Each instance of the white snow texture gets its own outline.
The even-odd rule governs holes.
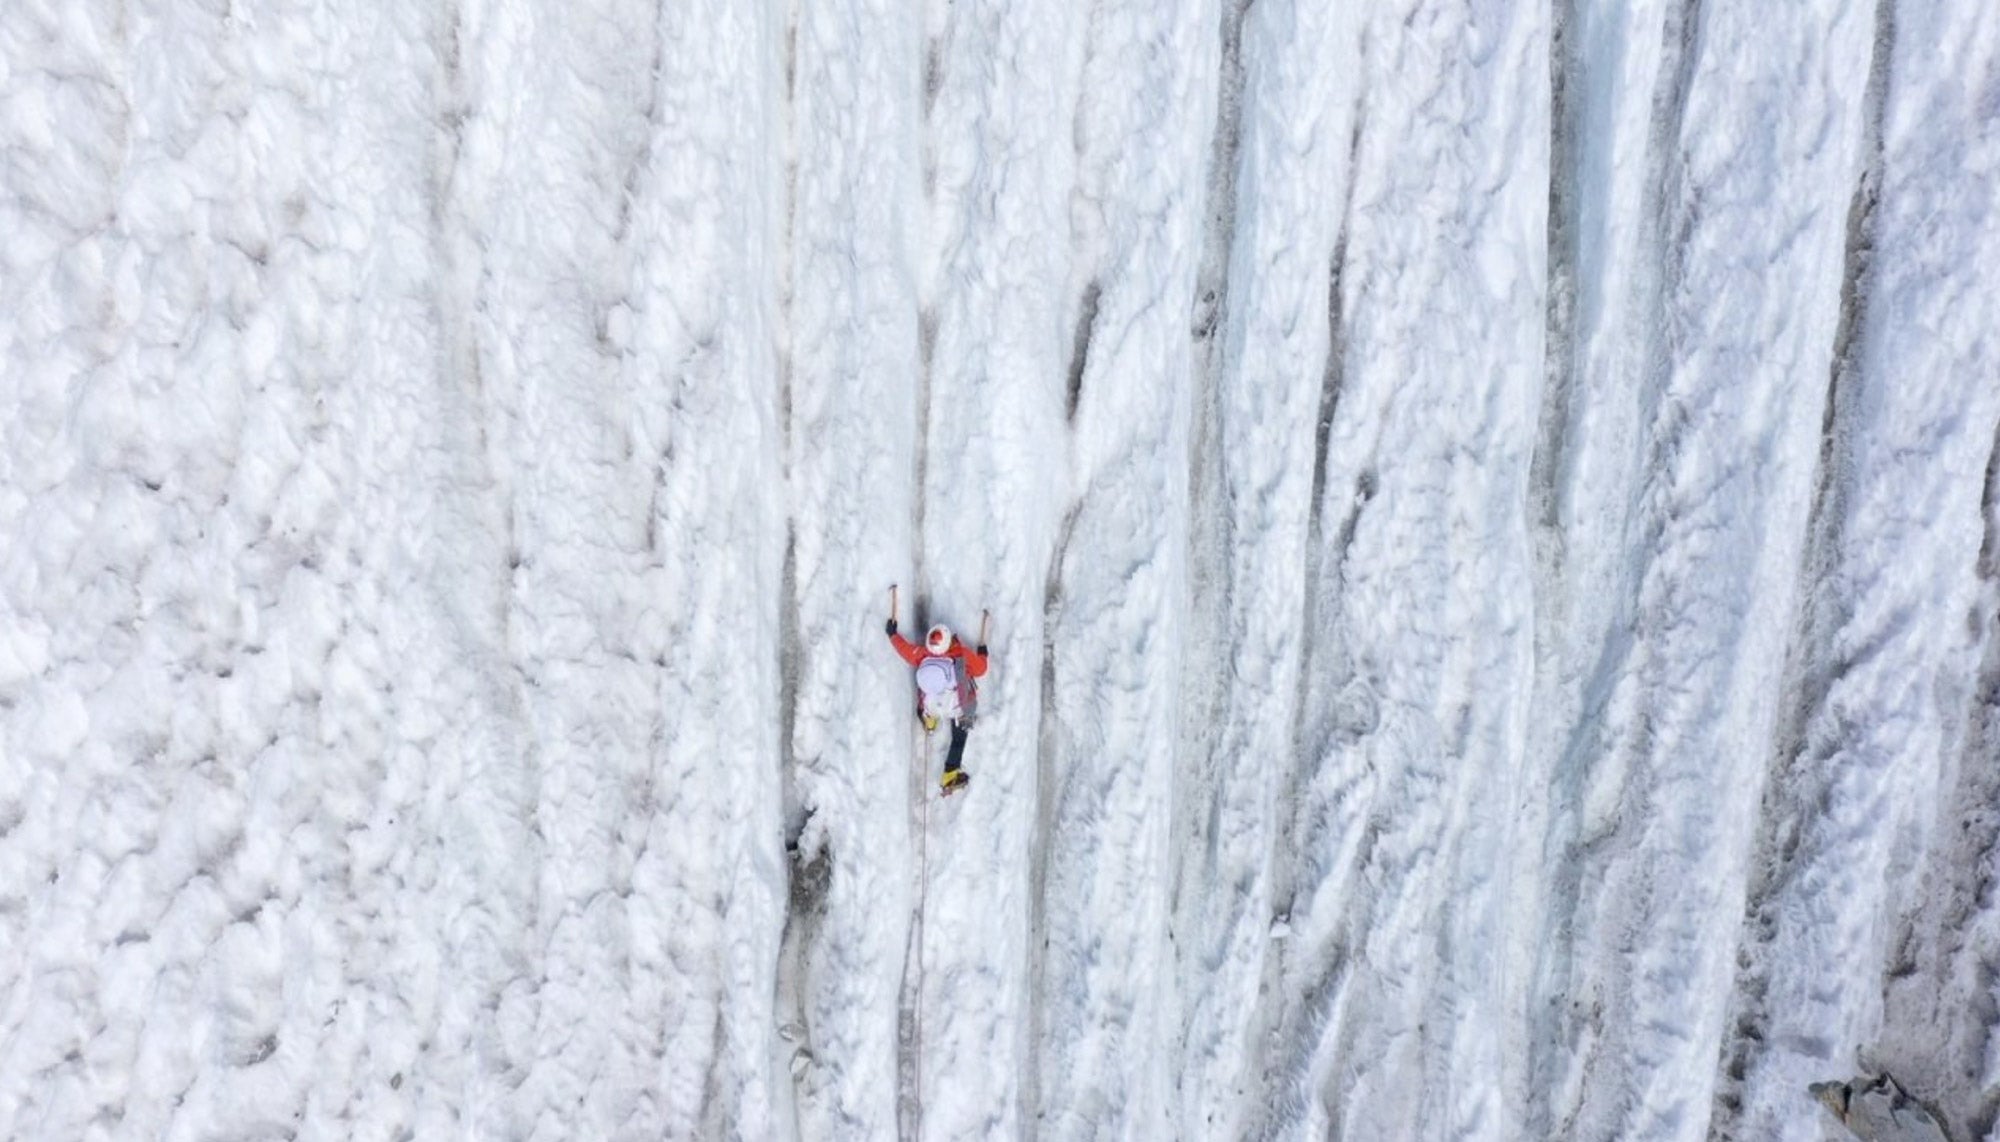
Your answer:
[[[2000,6],[1968,0],[6,0],[0,33],[0,1137],[24,1139],[1826,1139],[1842,1130],[1806,1086],[1886,1069],[1964,1142],[2000,1135]],[[905,631],[994,620],[964,794],[938,798],[942,742],[916,728],[910,672],[882,636],[893,583]]]

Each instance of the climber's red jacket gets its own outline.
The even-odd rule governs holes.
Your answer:
[[[969,648],[954,635],[950,644],[943,656],[962,660],[964,673],[971,678],[982,677],[987,671],[988,657],[983,648],[977,649]],[[925,658],[936,657],[924,645],[910,642],[899,633],[891,633],[889,637],[896,652],[912,667],[919,665]]]

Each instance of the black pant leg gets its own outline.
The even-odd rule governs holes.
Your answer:
[[[951,728],[951,738],[944,768],[948,772],[961,768],[963,753],[969,731],[958,722],[954,721]]]

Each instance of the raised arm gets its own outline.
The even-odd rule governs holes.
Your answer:
[[[975,649],[968,648],[964,650],[963,657],[968,674],[975,678],[982,677],[987,671],[989,662],[988,647],[983,643]]]
[[[901,636],[898,631],[896,621],[892,618],[886,623],[886,632],[893,648],[900,657],[913,667],[922,661],[925,652],[920,647]]]
[[[966,651],[964,655],[968,674],[976,679],[986,673],[989,663],[987,636],[990,623],[990,613],[982,611],[979,639],[976,649]]]

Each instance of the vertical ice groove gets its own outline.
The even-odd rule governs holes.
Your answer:
[[[1235,263],[1240,194],[1241,139],[1246,125],[1242,39],[1250,0],[1219,0],[1213,14],[1214,102],[1203,177],[1204,205],[1198,267],[1190,311],[1190,418],[1186,464],[1189,512],[1187,594],[1178,742],[1171,811],[1171,921],[1174,978],[1171,1023],[1162,1039],[1169,1070],[1184,1088],[1205,1081],[1196,1070],[1205,1032],[1192,1014],[1210,985],[1211,945],[1218,936],[1205,918],[1213,896],[1234,887],[1214,877],[1218,794],[1227,762],[1217,747],[1216,728],[1223,707],[1230,601],[1234,595],[1229,579],[1230,524],[1221,449],[1230,267]],[[1213,1085],[1188,1091],[1175,1107],[1172,1118],[1183,1137],[1221,1133],[1217,1111],[1225,1123],[1237,1121],[1241,1110],[1222,1101]]]
[[[1192,758],[1186,774],[1175,939],[1182,998],[1178,1119],[1187,1133],[1242,1137],[1262,1112],[1259,986],[1272,922],[1271,867],[1277,841],[1277,787],[1289,765],[1301,650],[1296,631],[1315,440],[1314,418],[1325,364],[1327,281],[1334,237],[1331,217],[1317,206],[1338,189],[1352,108],[1354,46],[1347,18],[1312,5],[1266,1],[1241,9],[1240,47],[1233,62],[1224,41],[1217,129],[1234,163],[1209,178],[1235,190],[1212,199],[1211,210],[1229,218],[1227,265],[1202,273],[1198,304],[1219,306],[1206,365],[1215,397],[1198,430],[1216,463],[1196,476],[1203,532],[1226,544],[1193,578],[1208,594],[1196,643],[1213,655],[1217,689],[1191,700],[1210,715],[1188,740]]]
[[[1585,851],[1570,995],[1585,1004],[1560,1098],[1576,1098],[1568,1128],[1581,1137],[1690,1138],[1709,1127],[1731,961],[1774,724],[1768,695],[1783,685],[1785,636],[1795,618],[1824,388],[1839,312],[1840,220],[1861,164],[1862,127],[1845,86],[1865,73],[1870,22],[1842,3],[1772,21],[1763,7],[1709,0],[1669,21],[1670,82],[1662,90],[1655,121],[1672,156],[1656,205],[1662,236],[1659,354],[1645,412],[1634,653],[1606,708],[1606,748],[1583,792],[1587,813],[1601,816],[1605,846]],[[1776,93],[1793,57],[1806,58],[1809,83]]]
[[[1201,260],[1191,319],[1192,333],[1199,343],[1210,344],[1226,303],[1228,258],[1235,231],[1239,151],[1244,126],[1242,36],[1244,21],[1253,0],[1219,0],[1217,7],[1218,60],[1213,128],[1205,169],[1206,188]]]
[[[650,664],[648,693],[637,703],[656,717],[660,741],[641,753],[661,794],[642,821],[648,843],[630,863],[635,899],[632,975],[659,1006],[635,1004],[653,1024],[643,1041],[659,1076],[647,1109],[655,1128],[669,1134],[774,1134],[786,1111],[777,1047],[776,974],[786,901],[779,700],[783,692],[780,644],[787,505],[780,321],[786,238],[782,15],[763,4],[731,3],[699,9],[646,6],[663,48],[658,118],[643,123],[649,164],[632,217],[632,337],[616,371],[635,433],[658,462],[654,517],[664,543],[627,588]],[[619,58],[642,13],[600,25],[621,50],[593,56],[595,69]],[[804,581],[806,538],[800,535],[795,558]]]
[[[1547,364],[1530,485],[1531,505],[1538,528],[1538,576],[1546,593],[1561,597],[1562,479],[1578,374],[1578,269],[1579,123],[1586,94],[1580,62],[1579,0],[1550,0],[1549,64],[1550,102],[1546,332]]]
[[[1854,538],[1853,611],[1859,634],[1903,624],[1876,642],[1865,668],[1881,682],[1835,700],[1861,703],[1859,747],[1886,752],[1898,763],[1878,863],[1885,872],[1855,902],[1883,928],[1887,952],[1867,965],[1881,998],[1862,1010],[1880,1025],[1864,1025],[1870,1064],[1888,1069],[1938,1108],[1955,1137],[1993,1137],[2000,1088],[2000,989],[2000,914],[1992,889],[2000,867],[1995,754],[2000,688],[2000,591],[1996,591],[2000,445],[2000,349],[1990,333],[2000,322],[2000,229],[1991,195],[1979,190],[2000,176],[2000,140],[1990,128],[2000,88],[2000,21],[1989,7],[1897,4],[1881,130],[1883,161],[1855,378],[1863,404],[1852,446],[1881,476],[1854,483],[1852,518],[1869,521],[1869,543]]]
[[[1343,277],[1346,266],[1346,227],[1352,207],[1352,181],[1348,183],[1347,210],[1342,214],[1327,273],[1327,337],[1315,423],[1312,477],[1308,494],[1301,629],[1316,631],[1320,617],[1322,583],[1335,581],[1341,562],[1349,548],[1368,494],[1357,492],[1351,499],[1334,549],[1327,551],[1324,536],[1326,482],[1333,421],[1337,412],[1344,365]],[[1325,727],[1308,718],[1309,700],[1315,654],[1307,650],[1307,668],[1300,671],[1294,711],[1293,749],[1301,759],[1313,759],[1326,744]],[[1277,912],[1287,914],[1296,888],[1282,862],[1274,871],[1274,899]],[[1278,849],[1283,853],[1297,846],[1295,812],[1279,820]],[[1350,165],[1358,143],[1360,125],[1358,114],[1350,151]]]
[[[1094,279],[1086,286],[1078,303],[1067,380],[1065,409],[1067,421],[1074,423],[1083,388],[1103,285]]]
[[[1903,987],[1920,1019],[1929,996],[1937,996],[1939,1013],[1960,1011],[1948,1036],[1918,1036],[1912,1040],[1918,1051],[1943,1039],[1949,1052],[1932,1070],[1958,1078],[1964,1085],[1950,1091],[1945,1113],[1970,1137],[1993,1137],[2000,1119],[2000,1064],[2000,918],[1992,890],[2000,878],[2000,772],[1987,762],[2000,754],[2000,418],[1996,418],[1993,444],[1986,463],[1981,513],[1984,524],[1978,567],[1981,591],[1973,613],[1985,621],[1978,637],[1981,652],[1958,757],[1958,786],[1946,812],[1945,836],[1956,818],[1958,842],[1941,845],[1931,864],[1951,877],[1947,908],[1922,931],[1918,969]],[[1896,1026],[1897,982],[1891,981],[1889,1025]]]
[[[503,1105],[520,1122],[567,1114],[592,1129],[774,1122],[771,982],[784,899],[780,800],[782,496],[757,496],[757,508],[728,519],[700,495],[783,486],[774,203],[782,187],[769,104],[777,89],[775,28],[743,7],[685,19],[638,0],[604,0],[548,22],[517,6],[484,10],[472,86],[483,96],[461,164],[476,181],[481,369],[506,405],[499,439],[513,468],[512,500],[521,559],[514,573],[514,641],[537,768],[536,825],[545,848],[537,868],[533,955],[539,984],[500,1018],[530,1060]],[[719,578],[689,564],[705,554],[734,564],[747,599],[732,608],[758,653],[721,671],[705,629],[723,610]],[[676,248],[673,282],[656,261],[662,232],[696,235]],[[731,62],[758,80],[727,97],[719,66]],[[633,1000],[613,1018],[589,1018],[607,992]],[[659,1076],[659,1098],[641,1100],[633,1075]],[[707,40],[699,67],[688,58],[687,32]],[[732,153],[721,144],[721,125],[750,144]],[[724,200],[731,172],[753,192]],[[729,438],[752,443],[745,452],[719,452]]]
[[[1059,661],[1056,643],[1062,632],[1063,570],[1081,513],[1074,505],[1064,519],[1046,574],[1043,598],[1043,635],[1039,661],[1039,719],[1037,741],[1037,783],[1036,842],[1031,849],[1031,932],[1045,934],[1030,945],[1030,1025],[1039,1053],[1034,1066],[1024,1078],[1024,1101],[1033,1115],[1039,1131],[1048,1131],[1052,1098],[1045,1089],[1044,1071],[1061,1064],[1059,1050],[1051,1048],[1049,962],[1053,942],[1049,937],[1051,903],[1059,910],[1073,903],[1059,898],[1052,890],[1050,870],[1052,861],[1061,867],[1058,799],[1063,786],[1060,767],[1065,761],[1062,704],[1058,701]],[[1068,1108],[1054,1107],[1058,1116]]]
[[[1220,363],[1223,357],[1222,319],[1227,307],[1227,277],[1236,235],[1237,171],[1243,123],[1242,23],[1252,0],[1227,0],[1217,5],[1215,102],[1206,165],[1201,253],[1190,317],[1192,363],[1190,380],[1188,609],[1182,689],[1181,732],[1174,806],[1174,909],[1176,930],[1177,992],[1191,999],[1202,987],[1198,968],[1189,972],[1188,917],[1214,886],[1195,874],[1199,855],[1210,842],[1205,835],[1216,777],[1213,732],[1221,672],[1213,668],[1222,651],[1227,600],[1227,515],[1222,509],[1224,491],[1220,461]],[[1175,1045],[1185,1059],[1185,1024],[1175,1030]]]
[[[1574,395],[1573,427],[1566,435],[1570,494],[1544,505],[1558,511],[1566,589],[1543,597],[1554,662],[1538,675],[1539,730],[1530,746],[1549,768],[1541,860],[1543,887],[1527,928],[1553,933],[1533,954],[1538,966],[1530,1010],[1527,1133],[1551,1137],[1576,1133],[1574,1100],[1590,1079],[1593,1029],[1604,1004],[1577,980],[1589,950],[1576,938],[1585,892],[1602,849],[1586,795],[1600,781],[1603,717],[1630,655],[1615,633],[1628,625],[1644,548],[1635,551],[1630,522],[1639,495],[1641,418],[1665,339],[1660,307],[1667,239],[1663,208],[1677,140],[1665,112],[1678,107],[1689,0],[1669,0],[1634,6],[1578,0],[1559,32],[1576,74],[1563,90],[1594,93],[1567,104],[1575,125],[1575,344],[1577,376],[1594,382]],[[1636,148],[1643,161],[1620,158]],[[1568,604],[1556,622],[1555,602]]]
[[[1053,1],[957,0],[928,9],[927,43],[937,46],[936,88],[925,130],[928,174],[922,293],[935,321],[925,422],[922,555],[930,616],[971,631],[984,609],[993,612],[992,668],[980,685],[980,714],[966,753],[972,790],[931,813],[929,866],[937,885],[979,884],[979,893],[932,891],[924,925],[922,995],[925,1087],[922,1134],[938,1138],[1019,1134],[1034,1120],[1029,1074],[1042,1058],[1032,1030],[1032,871],[1039,805],[1037,665],[1047,568],[1073,493],[1063,404],[1068,310],[1077,283],[1073,207],[1078,171],[1074,134],[1086,42],[1085,6]]]
[[[1044,630],[1048,744],[1036,867],[1041,942],[1034,959],[1036,1051],[1027,1106],[1043,1138],[1179,1136],[1171,1056],[1158,1049],[1176,1022],[1169,926],[1171,882],[1159,872],[1169,862],[1188,540],[1187,455],[1192,363],[1186,327],[1201,251],[1202,180],[1215,78],[1214,12],[1209,4],[1165,6],[1134,0],[1107,0],[1092,6],[1078,102],[1069,294],[1078,295],[1087,342],[1073,366],[1080,397],[1070,421],[1072,494],[1050,567]]]
[[[1327,274],[1328,291],[1327,312],[1328,340],[1320,384],[1320,397],[1316,414],[1313,475],[1308,504],[1309,514],[1306,573],[1309,585],[1319,577],[1328,458],[1333,422],[1337,413],[1344,370],[1343,327],[1344,300],[1342,294],[1346,257],[1345,229],[1347,213],[1343,212],[1340,235],[1336,239]],[[1308,590],[1306,625],[1311,626],[1311,609],[1314,599]],[[1351,197],[1347,209],[1351,212]]]
[[[1358,53],[1349,103],[1323,127],[1344,164],[1334,186],[1354,203],[1325,235],[1341,254],[1340,387],[1328,419],[1322,512],[1339,514],[1315,535],[1298,721],[1296,770],[1286,775],[1285,842],[1273,877],[1284,935],[1268,959],[1264,985],[1272,1015],[1261,1127],[1269,1136],[1438,1137],[1507,1130],[1519,1093],[1457,1081],[1463,1073],[1495,1074],[1521,1047],[1505,1030],[1518,959],[1509,953],[1507,816],[1490,811],[1531,792],[1521,779],[1530,641],[1526,600],[1531,579],[1527,491],[1546,341],[1548,72],[1546,10],[1415,3],[1342,30]]]
[[[1995,908],[1993,888],[2000,876],[2000,774],[1991,759],[2000,754],[2000,510],[2000,419],[1996,419],[1979,505],[1982,539],[1975,566],[1977,586],[1966,616],[1972,643],[1965,654],[1974,671],[1963,695],[1962,727],[1945,735],[1935,842],[1924,858],[1919,899],[1898,908],[1896,961],[1880,963],[1883,1011],[1881,1037],[1869,1050],[1867,1062],[1891,1072],[1939,1109],[1953,1137],[1992,1138],[2000,1115],[2000,1083],[1995,1083],[1994,1041],[2000,1030],[2000,914]]]
[[[907,201],[910,211],[926,219],[914,256],[920,259],[916,284],[918,310],[915,381],[907,403],[910,422],[908,541],[913,613],[909,616],[920,630],[929,620],[929,601],[932,588],[926,541],[930,478],[932,408],[940,367],[937,351],[940,322],[936,279],[944,267],[929,221],[939,216],[938,169],[944,145],[937,127],[938,103],[945,84],[946,45],[961,15],[954,0],[927,0],[922,35],[921,110],[912,132],[920,170],[919,195]],[[906,784],[912,805],[905,819],[917,834],[911,843],[917,854],[911,888],[914,917],[908,935],[898,1005],[898,1128],[904,1138],[925,1138],[925,1114],[930,1072],[922,1017],[928,993],[925,953],[929,839],[930,755],[919,746],[911,751]]]
[[[1874,8],[1872,53],[1859,115],[1860,157],[1847,210],[1838,306],[1799,584],[1800,613],[1791,637],[1783,689],[1788,705],[1779,715],[1758,829],[1757,855],[1750,869],[1743,927],[1711,1129],[1722,1137],[1766,1137],[1777,1127],[1766,1110],[1753,1109],[1745,1122],[1745,1079],[1768,1055],[1785,1053],[1796,1037],[1771,1038],[1788,1016],[1769,1010],[1772,972],[1785,973],[1795,935],[1781,930],[1783,912],[1796,907],[1799,895],[1819,891],[1829,849],[1852,861],[1852,850],[1816,841],[1815,808],[1832,800],[1843,780],[1834,767],[1867,764],[1866,758],[1842,758],[1837,743],[1809,740],[1808,729],[1829,716],[1825,705],[1848,671],[1860,666],[1840,643],[1854,616],[1840,560],[1850,523],[1852,488],[1871,474],[1857,468],[1854,437],[1871,430],[1856,396],[1856,341],[1862,331],[1882,162],[1881,124],[1893,38],[1893,0],[1878,0]],[[1780,983],[1780,1007],[1797,1002]]]
[[[1537,966],[1524,996],[1529,1027],[1523,1070],[1526,1134],[1553,1137],[1562,1124],[1567,1093],[1579,1080],[1573,1056],[1588,1008],[1569,987],[1577,950],[1573,936],[1592,830],[1584,797],[1601,744],[1602,722],[1615,680],[1626,668],[1636,562],[1632,532],[1640,478],[1640,420],[1653,362],[1665,341],[1658,313],[1666,236],[1661,217],[1674,139],[1662,130],[1662,109],[1677,105],[1679,37],[1666,0],[1634,4],[1574,0],[1555,9],[1551,93],[1563,96],[1551,117],[1550,331],[1551,388],[1544,394],[1533,487],[1545,527],[1538,535],[1537,629],[1543,645],[1535,677],[1535,726],[1528,745],[1547,795],[1525,800],[1516,858],[1542,869],[1516,896],[1524,931],[1549,934],[1522,950]]]
[[[1344,374],[1344,282],[1347,265],[1347,226],[1352,215],[1353,179],[1347,180],[1347,209],[1341,214],[1327,273],[1327,342],[1321,370],[1304,549],[1301,628],[1311,636],[1297,680],[1290,747],[1301,775],[1310,774],[1318,761],[1341,744],[1354,727],[1339,725],[1339,711],[1315,700],[1315,681],[1325,675],[1352,672],[1338,648],[1323,656],[1318,639],[1330,622],[1326,611],[1336,606],[1339,582],[1362,516],[1374,497],[1375,471],[1362,470],[1339,512],[1340,525],[1330,545],[1324,533],[1329,456]],[[1302,892],[1311,893],[1314,878],[1331,870],[1314,865],[1299,868],[1284,858],[1316,840],[1314,822],[1306,820],[1308,798],[1294,795],[1279,797],[1271,878],[1272,910],[1278,924],[1288,924]],[[1300,1030],[1299,1050],[1329,1034],[1352,966],[1342,950],[1335,950],[1311,977],[1292,986],[1298,994],[1286,1001],[1297,1010],[1294,1022]],[[1286,1115],[1329,1114],[1329,1130],[1338,1131],[1341,1123],[1335,1103],[1316,1107],[1303,1089],[1283,1092]],[[1347,149],[1350,169],[1357,154],[1365,120],[1357,110]],[[1267,1134],[1279,1131],[1296,1120],[1273,1114],[1263,1127]],[[1293,777],[1286,782],[1295,789],[1301,780]]]
[[[791,4],[787,37],[788,228],[789,457],[797,639],[790,645],[796,677],[789,744],[802,841],[794,872],[819,886],[798,931],[793,978],[784,985],[804,1021],[788,1062],[801,1138],[878,1137],[912,1129],[919,1043],[904,1041],[904,1026],[915,1028],[914,956],[919,854],[912,837],[911,758],[906,682],[882,635],[887,587],[899,582],[900,620],[908,625],[923,616],[922,584],[909,573],[922,525],[920,412],[929,348],[913,278],[905,216],[919,211],[920,35],[899,5],[872,0],[848,6]]]
[[[927,620],[925,610],[930,590],[922,540],[925,530],[925,515],[928,498],[920,493],[927,486],[930,455],[930,441],[927,426],[930,422],[936,367],[937,315],[927,306],[919,316],[917,383],[912,404],[915,415],[914,446],[911,467],[910,486],[919,493],[911,496],[911,560],[914,568],[912,602],[915,609],[914,617],[919,626]]]
[[[1545,364],[1537,433],[1529,471],[1529,509],[1533,523],[1534,574],[1532,588],[1535,653],[1531,705],[1538,713],[1528,741],[1524,787],[1555,790],[1562,769],[1563,737],[1569,730],[1577,670],[1571,646],[1579,616],[1568,551],[1587,537],[1570,533],[1568,475],[1587,461],[1570,453],[1590,447],[1579,423],[1592,395],[1584,368],[1582,297],[1603,289],[1579,253],[1585,239],[1582,212],[1586,195],[1610,196],[1610,186],[1584,187],[1583,170],[1593,139],[1585,136],[1586,108],[1597,117],[1616,111],[1615,100],[1588,88],[1584,0],[1549,0],[1549,107]],[[1523,1047],[1504,1063],[1503,1082],[1521,1099],[1515,1123],[1526,1134],[1547,1133],[1545,1093],[1538,1088],[1548,1056],[1547,1017],[1537,968],[1523,966],[1511,984],[1510,1007],[1524,1023]],[[1520,800],[1509,858],[1520,869],[1538,869],[1536,876],[1521,878],[1513,893],[1513,914],[1522,932],[1542,932],[1566,895],[1546,882],[1545,849],[1557,820],[1547,793]],[[1558,933],[1521,958],[1524,965],[1549,955],[1561,937]],[[1509,944],[1520,949],[1524,940],[1517,935]]]
[[[819,1022],[806,1011],[803,976],[811,957],[810,946],[823,929],[826,883],[830,876],[822,835],[814,836],[810,851],[803,845],[807,814],[798,754],[802,611],[798,574],[800,517],[807,514],[802,503],[794,503],[787,514],[778,603],[778,709],[779,789],[785,844],[786,905],[778,946],[772,1065],[780,1083],[773,1112],[783,1137],[802,1138],[800,1086],[813,1058],[811,1043],[799,1044]],[[782,85],[778,88],[776,133],[782,141],[783,177],[776,248],[779,438],[785,476],[790,483],[801,471],[796,399],[797,373],[789,336],[795,323],[799,198],[799,9],[793,0],[782,3]],[[649,125],[659,122],[664,44],[656,41]],[[627,211],[642,166],[637,162],[628,176]],[[782,1076],[788,1072],[793,1080],[788,1088]]]

